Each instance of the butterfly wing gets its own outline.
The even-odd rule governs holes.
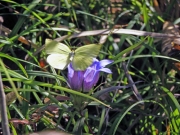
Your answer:
[[[55,54],[53,53],[65,54],[70,55],[68,54],[72,51],[69,49],[69,47],[62,43],[58,42],[54,40],[48,39],[46,39],[45,42],[45,52],[48,54]]]
[[[70,55],[71,51],[68,46],[67,46],[64,44],[58,42],[54,40],[48,39],[46,39],[45,44],[45,50],[47,54],[51,54],[47,57],[47,62],[53,67],[57,69],[63,70],[64,69],[65,69],[70,62]]]
[[[78,48],[78,49],[75,50],[75,54],[73,59],[72,62],[73,68],[76,70],[84,70],[92,64],[93,60],[93,58],[97,57],[97,55],[98,55],[102,45],[100,44],[89,44],[91,45],[86,45]]]
[[[59,54],[50,54],[47,58],[47,62],[53,67],[57,69],[63,70],[67,67],[70,62],[69,55]]]

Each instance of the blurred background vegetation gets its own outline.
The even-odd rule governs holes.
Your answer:
[[[86,35],[81,37],[69,38],[72,34],[80,32],[94,30],[107,29],[111,30],[118,29],[132,29],[141,31],[179,35],[180,9],[180,2],[177,0],[32,0],[0,0],[0,56],[2,60],[0,63],[0,71],[2,76],[3,86],[6,95],[7,111],[9,122],[10,132],[15,135],[26,134],[31,134],[36,131],[38,134],[67,135],[65,134],[86,135],[180,135],[180,107],[179,102],[180,82],[179,39],[169,38],[165,38],[159,39],[150,37],[127,34],[114,34],[110,32],[102,48],[98,57],[100,60],[105,59],[111,59],[115,62],[109,66],[113,73],[109,75],[102,73],[95,90],[92,95],[82,94],[69,88],[67,84],[67,70],[55,70],[46,63],[47,54],[44,52],[43,47],[46,38],[54,39],[61,38],[61,42],[69,46],[76,47],[88,44],[99,42],[101,35],[97,34],[93,36]],[[82,111],[77,111],[74,107],[70,94],[78,95],[89,99],[91,95],[91,102]],[[168,30],[169,26],[164,29],[162,28],[166,21],[174,30]],[[133,87],[121,87],[114,89],[114,86],[127,86],[133,83]],[[98,91],[102,91],[100,96],[95,96]],[[142,99],[138,99],[136,94],[140,94]],[[101,102],[111,107],[111,109],[101,104]],[[108,87],[111,92],[106,92]]]

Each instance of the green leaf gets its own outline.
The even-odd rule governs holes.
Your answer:
[[[25,75],[27,78],[28,76],[25,69],[24,68],[20,62],[15,59],[17,58],[15,58],[3,53],[0,53],[0,57],[3,57],[8,59],[14,62],[22,71]]]

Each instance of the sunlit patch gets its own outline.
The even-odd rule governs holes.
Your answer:
[[[45,59],[41,58],[39,61],[39,64],[41,68],[45,68],[46,64],[47,66]]]
[[[180,70],[180,62],[176,62],[178,63],[174,63],[175,67],[179,70]]]
[[[171,43],[173,48],[177,50],[180,50],[180,45],[178,44],[176,44],[173,42]]]

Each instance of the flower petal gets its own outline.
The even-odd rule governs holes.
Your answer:
[[[68,67],[68,82],[70,85],[72,89],[80,91],[82,88],[84,79],[83,75],[84,77],[84,71],[74,71],[74,70],[71,64],[69,64]]]
[[[99,66],[100,68],[104,67],[109,64],[113,62],[113,60],[112,60],[104,59],[106,60],[102,60],[99,62]]]
[[[72,67],[71,62],[68,66],[68,77],[72,78],[74,74],[74,69]]]
[[[102,68],[98,70],[101,71],[108,73],[112,73],[112,71],[110,69],[106,68]]]
[[[93,64],[95,62],[99,62],[99,60],[95,58],[93,58]]]
[[[94,75],[94,76],[92,81],[88,81],[88,83],[86,79],[88,78],[85,78],[83,85],[83,92],[87,92],[92,89],[95,84],[96,84],[99,79],[99,72],[96,72]]]
[[[94,86],[97,82],[98,82],[100,73],[98,72],[96,72],[94,76],[93,82],[92,82]]]
[[[87,82],[91,82],[94,78],[94,77],[96,70],[90,67],[88,68],[87,69],[84,75],[84,80]]]

